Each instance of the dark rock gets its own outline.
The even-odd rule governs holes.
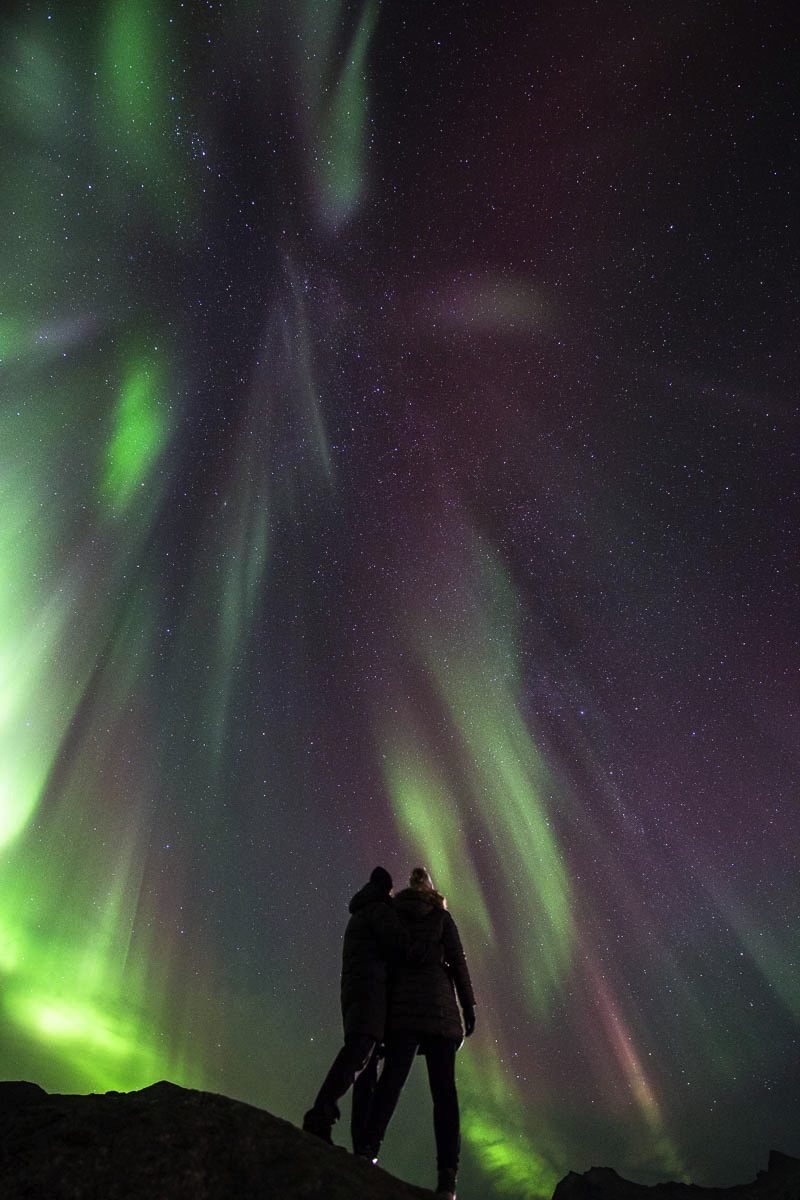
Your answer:
[[[767,1171],[760,1171],[753,1182],[726,1188],[714,1188],[674,1182],[661,1183],[651,1186],[636,1184],[623,1178],[610,1168],[592,1168],[583,1174],[569,1173],[556,1187],[552,1200],[800,1200],[800,1160],[772,1150]]]
[[[9,1109],[13,1110],[25,1105],[36,1104],[40,1103],[47,1098],[47,1093],[38,1085],[24,1081],[0,1081],[0,1114]]]
[[[332,1147],[269,1113],[218,1095],[184,1089],[163,1081],[136,1093],[80,1096],[49,1095],[34,1084],[0,1083],[0,1108],[3,1126],[0,1141],[0,1200],[356,1200],[430,1200],[432,1193],[405,1183],[340,1148]]]
[[[218,1095],[184,1089],[163,1081],[138,1092],[82,1096],[49,1095],[36,1084],[0,1081],[0,1200],[431,1200],[433,1193],[405,1183],[339,1148],[330,1146],[269,1113]],[[767,1168],[752,1183],[717,1189],[672,1182],[649,1187],[627,1181],[610,1168],[593,1168],[583,1174],[570,1173],[558,1184],[552,1200],[800,1200],[800,1160],[772,1151]]]

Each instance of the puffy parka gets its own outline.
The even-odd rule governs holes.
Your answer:
[[[341,988],[341,1005],[345,1034],[364,1034],[382,1040],[385,1033],[389,961],[401,961],[410,953],[414,955],[411,934],[395,913],[390,895],[382,888],[369,882],[354,896],[349,905],[350,917],[344,935],[342,957]]]
[[[424,964],[397,963],[392,966],[388,1026],[390,1032],[406,1031],[421,1034],[437,1034],[461,1042],[463,1032],[457,996],[462,1008],[475,1005],[471,982],[457,926],[437,894],[409,888],[399,893],[394,900],[395,912],[416,942],[431,946],[431,952]]]

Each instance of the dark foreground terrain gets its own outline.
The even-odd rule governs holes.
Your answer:
[[[427,1200],[433,1193],[407,1184],[338,1148],[330,1147],[269,1113],[218,1095],[188,1090],[163,1081],[136,1093],[80,1096],[50,1095],[34,1084],[21,1082],[0,1083],[0,1200],[309,1200]],[[669,1183],[650,1188],[632,1184],[605,1167],[566,1176],[556,1190],[556,1200],[800,1200],[800,1161],[773,1152],[768,1169],[750,1184],[716,1190]]]
[[[769,1156],[768,1170],[760,1171],[755,1181],[727,1188],[713,1188],[673,1182],[667,1182],[648,1187],[628,1181],[609,1168],[593,1168],[583,1174],[569,1173],[557,1186],[552,1200],[800,1200],[800,1160],[774,1151]]]

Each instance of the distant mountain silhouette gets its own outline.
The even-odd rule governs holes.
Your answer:
[[[800,1160],[773,1150],[769,1157],[768,1170],[760,1172],[752,1182],[725,1188],[713,1188],[673,1182],[647,1186],[628,1181],[609,1168],[593,1168],[582,1174],[570,1173],[558,1184],[552,1200],[800,1200]]]
[[[52,1095],[30,1082],[0,1082],[0,1200],[431,1200],[433,1193],[407,1184],[337,1147],[332,1147],[267,1112],[221,1096],[161,1082],[138,1092],[82,1096]],[[669,1183],[648,1187],[628,1182],[606,1167],[566,1176],[557,1187],[553,1200],[800,1200],[800,1161],[773,1151],[768,1170],[751,1183],[721,1190]]]

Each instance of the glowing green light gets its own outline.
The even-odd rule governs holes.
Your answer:
[[[550,1197],[564,1169],[553,1164],[563,1161],[563,1149],[549,1128],[545,1115],[539,1112],[533,1120],[520,1092],[518,1082],[500,1059],[494,1039],[488,1041],[484,1036],[477,1047],[473,1040],[459,1057],[459,1089],[463,1096],[462,1131],[483,1170],[491,1179],[493,1194],[508,1194],[528,1200]],[[536,1130],[536,1145],[529,1132],[532,1127]]]
[[[367,0],[338,74],[331,82],[317,65],[313,70],[310,64],[324,62],[329,67],[336,62],[335,42],[337,37],[336,4],[325,1],[307,6],[303,37],[305,44],[318,47],[304,65],[304,87],[317,120],[317,129],[312,133],[314,168],[322,217],[334,227],[353,214],[363,194],[367,172],[368,116],[367,65],[370,45],[379,15],[379,0]]]
[[[52,1055],[70,1068],[73,1079],[89,1081],[94,1086],[124,1090],[146,1085],[157,1077],[164,1066],[163,1052],[146,1033],[131,1013],[115,1013],[107,998],[101,1003],[91,1003],[81,996],[79,986],[74,987],[72,996],[64,997],[44,991],[38,994],[28,986],[18,989],[12,984],[5,999],[5,1020],[13,1024],[21,1033],[49,1046]]]
[[[67,682],[61,689],[47,683],[69,615],[69,595],[54,596],[43,602],[30,585],[44,548],[39,545],[35,531],[22,559],[18,546],[10,551],[5,534],[14,531],[18,543],[20,530],[27,528],[29,514],[38,511],[26,498],[24,479],[19,478],[20,489],[6,509],[0,544],[0,553],[7,570],[6,586],[0,595],[0,848],[10,843],[24,829],[40,798],[69,717],[64,710],[72,690]],[[12,581],[19,577],[29,586],[17,589]],[[14,562],[13,574],[7,564]]]
[[[23,1022],[29,1024],[36,1034],[48,1040],[78,1043],[95,1053],[100,1051],[106,1054],[119,1055],[121,1050],[127,1048],[130,1039],[113,1030],[105,1020],[102,1013],[87,1007],[81,1008],[71,1005],[59,1005],[50,1000],[36,1000],[28,998],[22,1012]]]
[[[162,91],[161,40],[159,27],[163,22],[160,5],[146,0],[116,0],[107,6],[108,18],[108,32],[106,48],[107,65],[111,70],[112,87],[119,107],[132,127],[136,128],[140,137],[144,139],[158,122],[159,98]]]
[[[64,853],[46,888],[28,885],[41,861],[59,862],[55,850],[74,841],[76,802],[68,787],[41,849],[37,838],[20,844],[15,855],[15,876],[6,875],[0,888],[0,962],[3,977],[0,1018],[19,1040],[47,1048],[48,1070],[57,1086],[128,1089],[144,1086],[167,1074],[195,1087],[201,1076],[196,1060],[188,1070],[179,1037],[168,1036],[164,1003],[175,987],[158,966],[159,956],[150,936],[131,936],[138,915],[147,924],[147,907],[141,900],[142,866],[141,836],[135,827],[125,833],[123,821],[111,819],[95,845],[85,831],[80,850],[82,873],[77,876]],[[109,878],[107,837],[115,828],[113,870]],[[81,781],[87,778],[88,756],[76,774]],[[68,889],[70,902],[66,907],[62,898]]]
[[[112,0],[107,6],[102,68],[99,73],[100,97],[103,102],[98,121],[99,135],[105,142],[119,173],[116,183],[125,179],[130,195],[151,200],[168,233],[182,226],[191,203],[186,159],[176,135],[171,103],[176,88],[170,83],[170,73],[179,61],[178,51],[171,39],[173,27],[166,14],[165,6],[157,0]]]
[[[0,317],[0,362],[4,361],[19,354],[25,342],[26,328],[22,321],[9,317]]]
[[[25,1047],[42,1061],[40,1083],[52,1089],[132,1089],[166,1076],[196,1087],[203,1077],[197,1045],[186,1047],[182,1021],[170,1022],[168,1007],[180,991],[176,946],[154,937],[155,922],[143,884],[147,839],[148,768],[135,757],[127,759],[129,779],[115,760],[134,713],[131,698],[142,637],[153,610],[144,597],[105,644],[107,671],[97,671],[97,641],[74,626],[76,596],[61,586],[45,601],[33,572],[25,571],[20,585],[31,590],[26,607],[30,628],[22,629],[13,592],[2,613],[7,686],[3,690],[4,713],[0,829],[4,843],[14,839],[13,853],[0,879],[0,1017],[14,1046]],[[82,743],[65,752],[74,713],[94,703],[108,733],[107,742]],[[31,539],[39,572],[48,547]],[[45,793],[50,797],[45,816],[31,822]],[[101,794],[103,802],[91,811],[86,793]],[[94,692],[86,692],[89,677],[94,681]]]
[[[218,595],[214,609],[218,616],[213,646],[208,653],[211,686],[203,719],[215,758],[215,766],[220,765],[232,697],[239,667],[242,646],[249,639],[254,611],[268,561],[270,544],[269,514],[264,503],[260,502],[247,475],[249,464],[244,464],[240,472],[239,489],[231,502],[229,519],[214,536],[212,551],[216,558],[225,560],[228,564],[223,572],[207,572],[206,595]]]
[[[497,851],[508,875],[525,883],[518,895],[517,927],[521,932],[518,958],[524,972],[522,982],[537,1013],[544,1015],[570,968],[575,938],[571,886],[550,809],[553,795],[559,790],[521,710],[520,670],[515,642],[516,605],[513,591],[499,563],[482,548],[475,556],[473,590],[476,600],[469,615],[447,624],[431,614],[425,623],[423,636],[413,633],[415,648],[439,694],[445,715],[459,742],[458,760],[468,765],[467,776],[472,797],[470,822]],[[399,820],[409,821],[402,798]],[[454,811],[455,801],[449,802],[446,811]]]
[[[509,1131],[508,1127],[478,1112],[468,1108],[462,1115],[462,1129],[485,1172],[491,1177],[494,1193],[512,1195],[517,1200],[549,1200],[559,1180],[559,1173],[535,1150],[527,1136]]]
[[[102,483],[102,492],[110,508],[116,512],[129,507],[137,489],[145,484],[163,448],[168,428],[164,374],[163,368],[158,359],[143,357],[133,363],[128,372],[114,413],[114,427],[107,449],[105,474]]]
[[[781,938],[769,929],[768,922],[746,912],[728,880],[710,875],[705,884],[719,908],[724,913],[739,937],[744,948],[787,1009],[796,1018],[800,1021],[800,984],[793,955],[787,955],[785,945]],[[786,911],[790,911],[790,904],[787,900]]]
[[[19,966],[24,955],[23,947],[18,933],[11,929],[0,928],[0,972],[5,974],[15,971]]]
[[[470,933],[492,937],[492,923],[482,895],[476,872],[471,868],[471,858],[456,803],[444,784],[424,761],[418,750],[409,746],[404,749],[396,749],[386,758],[385,775],[387,789],[401,829],[420,863],[428,864],[434,870],[437,885],[445,894],[456,888],[460,905],[468,915]]]
[[[46,775],[38,765],[27,769],[18,761],[12,761],[0,772],[0,846],[8,844],[14,839],[27,822],[36,806]]]
[[[415,854],[433,870],[437,885],[450,892],[484,1014],[491,1022],[493,977],[498,970],[513,973],[536,1021],[546,1022],[574,967],[576,936],[572,891],[553,811],[560,790],[523,712],[521,673],[516,643],[517,598],[498,560],[479,546],[465,568],[458,612],[442,613],[441,604],[418,612],[408,638],[438,705],[433,734],[405,703],[393,698],[394,720],[383,724],[380,741],[386,787],[399,828]],[[473,1039],[459,1069],[465,1112],[464,1135],[499,1192],[534,1198],[550,1196],[559,1176],[545,1150],[546,1137],[533,1144],[524,1132],[530,1117],[506,1064],[500,1036]],[[486,855],[502,863],[505,877],[517,881],[511,908],[502,915],[514,928],[514,955],[500,942],[499,923],[492,911],[491,896],[478,883],[478,865]]]

